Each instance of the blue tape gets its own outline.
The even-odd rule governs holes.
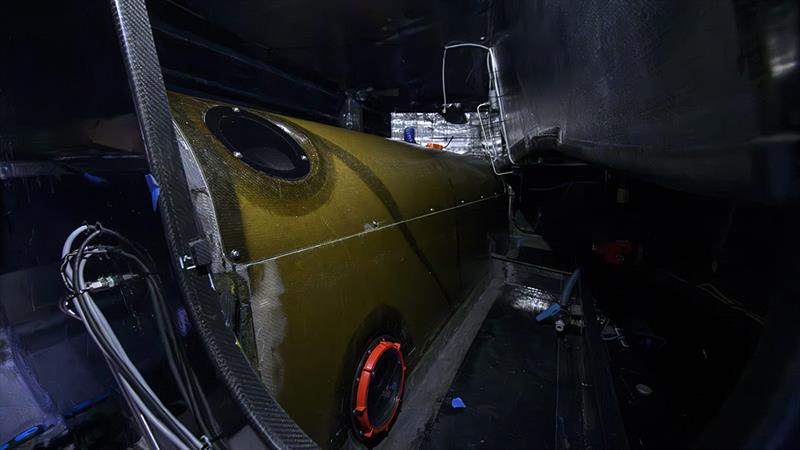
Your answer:
[[[451,400],[451,407],[455,409],[465,409],[466,405],[463,400],[459,397],[456,397]]]
[[[18,434],[14,439],[15,442],[20,442],[29,437],[35,434],[40,431],[41,427],[39,425],[35,425],[24,431]]]
[[[558,303],[553,303],[547,309],[536,316],[536,322],[540,322],[560,312],[561,308]]]
[[[156,211],[157,207],[158,200],[160,193],[160,187],[155,179],[152,174],[148,174],[144,176],[151,194],[151,199],[152,203],[153,211]]]

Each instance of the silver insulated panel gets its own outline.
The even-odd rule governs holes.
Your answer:
[[[430,143],[446,146],[444,150],[458,154],[485,155],[484,142],[481,131],[481,124],[477,114],[473,112],[466,113],[468,121],[464,124],[453,124],[448,122],[438,113],[413,113],[391,113],[391,124],[392,130],[391,139],[400,141],[404,141],[404,130],[408,127],[413,127],[415,131],[415,139],[418,144],[423,145]],[[496,114],[492,114],[491,124],[487,121],[485,113],[483,119],[486,132],[495,139],[495,145],[500,145],[500,128],[497,124]],[[491,143],[487,141],[487,145],[491,147]]]

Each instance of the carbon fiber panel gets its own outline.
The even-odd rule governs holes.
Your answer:
[[[166,237],[175,262],[179,256],[189,254],[188,243],[199,235],[179,151],[177,147],[163,80],[152,36],[147,9],[143,0],[114,0],[110,4],[126,68],[133,101],[150,166],[161,187],[159,202]],[[258,381],[239,348],[235,344],[234,336],[224,322],[216,295],[208,286],[206,279],[176,268],[177,277],[190,315],[212,363],[233,398],[269,448],[315,448],[314,444],[292,421]]]

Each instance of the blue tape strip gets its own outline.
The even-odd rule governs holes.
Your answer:
[[[156,211],[158,199],[160,194],[160,187],[155,179],[152,174],[148,174],[144,176],[151,194],[151,198],[153,210]]]
[[[561,308],[558,303],[553,303],[547,309],[536,316],[536,322],[540,322],[560,312]]]
[[[35,434],[40,431],[41,427],[38,425],[34,426],[33,426],[26,430],[18,434],[14,439],[15,442],[20,442],[29,437]]]

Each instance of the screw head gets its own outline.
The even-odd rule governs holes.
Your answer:
[[[232,259],[237,260],[239,259],[241,255],[239,250],[237,249],[232,249],[229,254]]]

